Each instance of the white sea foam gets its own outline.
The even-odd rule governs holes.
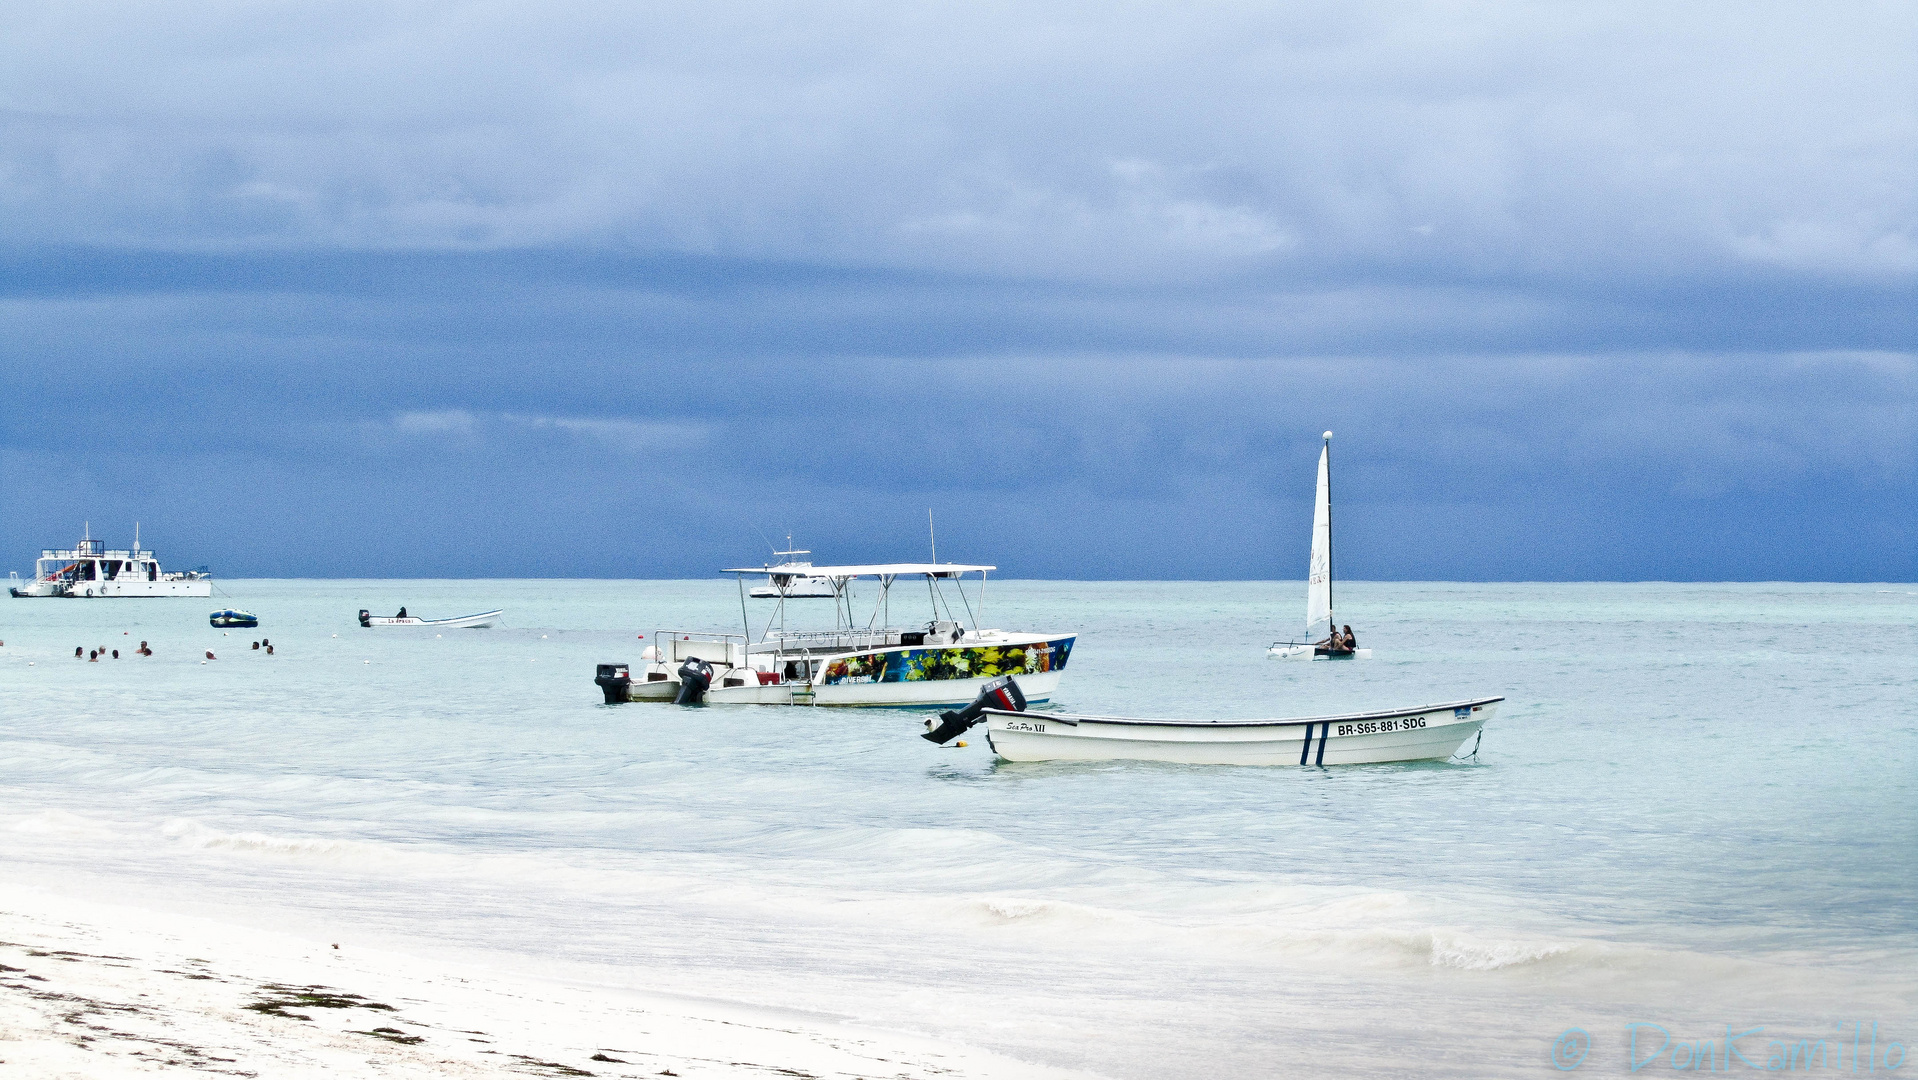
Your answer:
[[[1576,943],[1477,939],[1454,933],[1434,932],[1428,934],[1430,961],[1435,967],[1447,967],[1473,971],[1493,971],[1519,966],[1536,964],[1553,958],[1569,956],[1579,947]]]
[[[273,834],[257,831],[225,831],[212,828],[193,820],[175,818],[166,820],[158,829],[159,834],[169,840],[186,847],[246,854],[367,864],[392,861],[406,856],[387,845],[357,841],[295,835]]]
[[[23,814],[0,817],[0,821],[8,831],[42,837],[101,840],[111,839],[115,834],[114,828],[106,822],[90,816],[61,809],[46,809]]]

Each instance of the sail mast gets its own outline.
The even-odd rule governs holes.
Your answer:
[[[1331,515],[1331,472],[1329,458],[1329,445],[1333,434],[1330,430],[1323,432],[1324,454],[1326,465],[1325,483],[1326,535],[1326,552],[1327,556],[1326,577],[1328,625],[1328,633],[1336,626],[1335,607],[1333,601],[1333,588],[1334,584]]]

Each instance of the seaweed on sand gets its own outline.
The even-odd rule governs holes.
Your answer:
[[[311,1016],[287,1011],[292,1008],[320,1008],[333,1009],[360,1008],[393,1012],[395,1008],[386,1004],[367,1000],[362,995],[333,992],[321,985],[298,988],[275,984],[264,984],[261,989],[275,995],[246,1005],[246,1009],[268,1015],[310,1021]]]
[[[424,1041],[424,1036],[409,1035],[397,1028],[383,1026],[374,1028],[368,1031],[352,1031],[351,1033],[366,1035],[405,1045],[415,1045]]]

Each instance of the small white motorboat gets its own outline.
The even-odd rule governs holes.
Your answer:
[[[486,612],[453,618],[430,620],[408,616],[403,607],[399,615],[392,617],[373,617],[365,608],[358,612],[359,623],[364,627],[384,627],[485,628],[493,626],[503,614],[503,608]]]
[[[1339,629],[1333,610],[1333,574],[1331,532],[1329,444],[1333,433],[1328,431],[1323,434],[1324,444],[1319,462],[1308,576],[1306,631],[1303,640],[1273,643],[1268,650],[1268,657],[1278,659],[1327,660],[1370,659],[1373,652],[1368,648],[1346,648],[1339,644]]]
[[[1321,766],[1449,759],[1479,734],[1503,700],[1502,696],[1403,709],[1316,717],[1263,720],[1188,720],[1131,718],[1025,711],[1023,695],[1006,679],[1006,685],[991,686],[966,710],[946,713],[928,724],[927,740],[944,743],[981,721],[986,724],[990,746],[999,757],[1012,762],[1134,760],[1197,764]]]

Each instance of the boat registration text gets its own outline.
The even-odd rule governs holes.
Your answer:
[[[1402,730],[1409,730],[1426,727],[1426,721],[1418,716],[1399,719],[1389,719],[1376,722],[1368,721],[1337,725],[1336,734],[1342,736],[1360,734],[1387,733]]]

